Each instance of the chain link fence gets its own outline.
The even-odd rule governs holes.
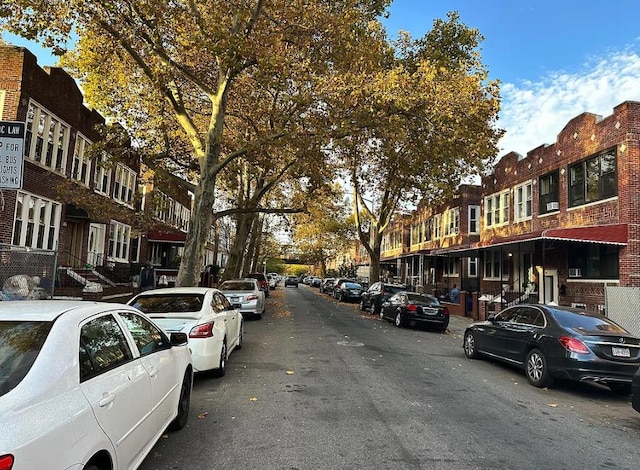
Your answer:
[[[11,245],[0,245],[0,300],[49,299],[53,297],[56,280],[57,251],[49,250],[41,250]]]
[[[640,336],[640,315],[638,311],[638,305],[640,305],[640,287],[631,287],[605,286],[605,311],[607,316],[636,336]]]

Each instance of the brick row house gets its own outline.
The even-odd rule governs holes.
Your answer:
[[[102,151],[99,157],[89,157],[89,147],[100,139],[98,128],[106,123],[104,117],[83,105],[83,96],[75,81],[61,68],[39,66],[34,55],[22,47],[0,45],[0,120],[25,122],[24,161],[22,188],[18,190],[3,189],[0,210],[0,245],[57,251],[58,276],[55,283],[59,286],[86,284],[89,273],[79,271],[98,271],[98,278],[113,286],[120,284],[131,286],[141,266],[149,262],[155,266],[158,276],[163,275],[170,281],[175,277],[185,241],[191,211],[192,195],[188,189],[168,179],[160,180],[141,164],[139,158],[132,149],[116,157]],[[218,261],[211,255],[216,251],[209,243],[206,260],[212,264]],[[139,224],[140,211],[146,212],[153,223]],[[103,206],[114,210],[100,210]],[[211,242],[215,239],[212,229]]]
[[[402,281],[443,296],[454,283],[464,291],[474,292],[500,307],[507,304],[528,301],[577,306],[591,310],[605,311],[607,287],[640,287],[640,246],[638,239],[640,216],[640,102],[627,101],[615,107],[612,114],[604,117],[585,112],[569,121],[558,135],[555,143],[537,147],[523,156],[513,152],[505,155],[495,164],[492,174],[482,177],[480,185],[461,185],[455,199],[436,207],[419,207],[412,215],[399,217],[385,236],[382,255],[383,271]],[[477,296],[461,308],[465,315],[477,309]]]

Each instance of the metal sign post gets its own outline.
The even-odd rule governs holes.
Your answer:
[[[21,189],[23,178],[24,148],[25,126],[25,122],[14,122],[0,121],[0,189]]]

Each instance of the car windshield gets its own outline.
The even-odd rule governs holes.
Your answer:
[[[572,329],[581,334],[599,334],[604,332],[611,333],[627,333],[626,330],[607,318],[603,317],[580,314],[575,312],[556,309],[550,309],[557,322],[564,328]]]
[[[204,294],[180,294],[178,295],[162,295],[140,296],[131,304],[136,308],[147,314],[158,313],[183,312],[201,312],[204,300]]]
[[[348,289],[361,289],[361,285],[356,283],[348,282],[346,283],[344,283],[344,287]]]
[[[432,306],[439,306],[440,302],[434,297],[427,295],[420,294],[416,293],[407,293],[407,297],[410,302],[420,303],[424,303],[428,304]]]
[[[38,355],[52,327],[52,322],[1,321],[0,326],[0,396],[4,395],[17,386],[27,374]]]
[[[253,282],[241,281],[224,281],[220,286],[220,290],[227,291],[251,291],[255,290],[255,285]]]

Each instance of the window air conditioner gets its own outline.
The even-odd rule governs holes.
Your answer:
[[[582,277],[581,270],[582,269],[576,268],[573,268],[569,269],[569,277],[572,278]]]
[[[559,203],[557,202],[549,202],[546,207],[548,212],[549,211],[558,210],[559,208]]]

